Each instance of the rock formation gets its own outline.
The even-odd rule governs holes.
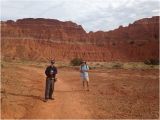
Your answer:
[[[52,19],[47,19],[39,18],[35,19],[31,18],[24,19],[20,19],[15,22],[11,20],[1,22],[1,35],[2,55],[2,59],[8,58],[9,59],[15,59],[38,60],[46,60],[51,57],[55,57],[58,60],[70,60],[76,57],[82,58],[88,61],[111,61],[115,60],[122,61],[142,61],[153,58],[154,59],[158,59],[159,51],[159,18],[160,17],[156,16],[151,18],[146,18],[136,21],[132,24],[125,27],[121,26],[117,29],[111,31],[105,32],[101,31],[93,32],[86,33],[82,26],[77,24],[70,21],[64,22]]]

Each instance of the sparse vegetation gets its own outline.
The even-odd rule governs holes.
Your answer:
[[[123,68],[123,64],[119,63],[114,63],[116,64],[113,64],[112,68],[118,69]]]
[[[96,66],[100,66],[100,63],[96,63]]]
[[[89,65],[89,69],[92,70],[96,69],[96,67],[90,66]]]
[[[71,60],[70,64],[74,66],[78,66],[81,65],[83,60],[80,58],[75,58]]]
[[[1,64],[1,68],[4,68],[4,64],[2,62]]]
[[[148,59],[150,60],[145,60],[144,63],[148,65],[159,65],[159,59]]]
[[[91,63],[93,64],[88,63],[92,70],[93,66],[94,67],[97,69],[157,69],[160,67],[157,65],[148,65],[143,62],[124,62],[126,63],[118,61],[116,62],[103,62],[93,63],[95,64]]]
[[[5,118],[10,117],[21,118],[25,116],[27,111],[30,116],[37,116],[37,112],[42,113],[45,111],[49,111],[53,106],[50,104],[58,105],[63,102],[66,97],[67,99],[64,105],[64,111],[80,110],[84,112],[83,106],[88,106],[93,110],[94,116],[92,117],[99,118],[104,118],[109,116],[110,118],[115,117],[119,118],[123,115],[123,118],[146,118],[147,115],[151,118],[158,118],[158,100],[158,79],[159,77],[158,70],[151,69],[143,70],[139,69],[135,70],[127,69],[112,69],[113,66],[119,66],[123,65],[122,68],[126,68],[128,64],[131,69],[134,65],[137,69],[137,67],[150,67],[150,65],[146,65],[142,62],[133,62],[123,63],[119,61],[113,62],[97,62],[90,64],[90,62],[87,62],[89,66],[93,69],[89,74],[92,81],[90,85],[92,91],[88,92],[82,91],[81,88],[79,78],[79,66],[66,66],[69,68],[59,70],[60,81],[59,79],[60,84],[55,85],[63,92],[56,92],[58,98],[57,102],[51,102],[44,107],[43,103],[42,101],[43,99],[41,93],[44,93],[44,88],[42,88],[45,82],[44,72],[45,68],[38,68],[41,66],[48,65],[48,63],[36,62],[20,62],[16,63],[16,61],[10,62],[6,62],[2,61],[3,65],[5,65],[2,71],[2,87],[1,91],[2,95],[2,117]],[[67,65],[67,63],[58,61],[57,60],[56,65],[57,66]],[[72,99],[73,100],[76,101],[73,106],[68,106],[72,103]],[[66,112],[61,112],[63,113],[57,115],[66,116]],[[44,110],[34,108],[45,107]],[[74,114],[81,116],[82,114],[75,112]],[[82,109],[80,106],[79,102],[82,102]],[[56,115],[56,111],[59,111],[60,109],[53,111]],[[113,113],[117,113],[121,111],[121,114],[115,114]],[[69,96],[74,96],[71,100]],[[67,94],[62,91],[66,91],[68,90]],[[42,114],[39,118],[44,117]],[[131,111],[130,108],[131,106],[133,106]],[[90,116],[89,113],[86,118]],[[8,69],[10,73],[8,75]],[[79,108],[77,110],[77,104]],[[101,111],[98,114],[97,111]],[[52,113],[48,113],[49,116]],[[84,98],[84,93],[86,95]]]

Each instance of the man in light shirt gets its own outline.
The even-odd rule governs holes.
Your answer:
[[[85,90],[85,83],[87,85],[87,89],[89,92],[89,74],[88,76],[89,67],[86,63],[86,61],[83,61],[80,67],[80,72],[83,83],[83,87]]]

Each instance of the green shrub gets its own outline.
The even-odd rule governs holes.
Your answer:
[[[118,69],[123,68],[123,64],[117,63],[113,65],[112,68]]]
[[[145,59],[144,64],[151,65],[159,65],[159,59],[148,59],[150,60],[146,60]]]
[[[76,58],[72,59],[70,63],[72,64],[70,65],[77,66],[81,65],[83,60],[80,58]]]

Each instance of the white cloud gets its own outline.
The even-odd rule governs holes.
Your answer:
[[[140,19],[146,17],[150,17],[155,15],[159,15],[159,0],[45,0],[47,1],[41,0],[1,0],[1,20],[13,19],[14,20],[22,18],[46,18],[57,19],[65,21],[72,20],[72,21],[82,25],[86,31],[108,30],[117,28],[120,25],[128,25],[128,24],[133,22],[138,19]]]

